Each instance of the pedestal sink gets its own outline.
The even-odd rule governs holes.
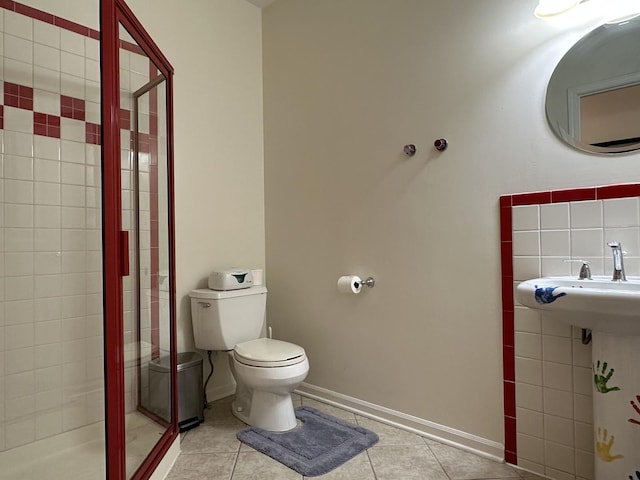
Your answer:
[[[593,389],[595,458],[595,480],[640,480],[640,277],[628,277],[626,281],[613,281],[609,278],[578,279],[570,277],[544,277],[521,282],[516,289],[516,298],[520,304],[536,310],[549,317],[575,326],[592,330]]]

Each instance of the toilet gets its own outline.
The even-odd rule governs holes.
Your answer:
[[[303,348],[294,344],[269,338],[261,338],[264,325],[267,289],[263,286],[251,286],[243,289],[227,290],[197,289],[190,292],[193,329],[196,348],[209,351],[227,351],[231,370],[236,382],[236,395],[232,407],[232,413],[244,423],[270,431],[279,432],[291,430],[297,426],[291,394],[305,379],[309,370],[309,363]]]

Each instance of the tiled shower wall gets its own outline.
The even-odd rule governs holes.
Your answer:
[[[543,276],[578,275],[582,259],[589,262],[593,275],[612,275],[612,255],[606,242],[621,241],[625,253],[624,259],[627,275],[640,275],[640,187],[635,184],[597,188],[515,195],[502,197],[503,251],[505,342],[505,417],[507,448],[515,456],[510,459],[523,467],[558,480],[593,480],[592,377],[591,346],[581,343],[581,329],[552,321],[534,311],[514,303],[513,290],[520,281]],[[507,392],[514,388],[513,399]],[[512,218],[506,219],[507,208]],[[509,335],[514,341],[509,345]]]
[[[8,449],[102,420],[104,416],[101,217],[100,80],[98,32],[8,0],[3,0],[0,16],[0,51],[3,66],[0,88],[0,137],[2,141],[0,231],[0,451]],[[132,79],[140,77],[137,87],[149,80],[149,64],[146,58],[131,51],[122,62],[121,74],[127,81],[123,98],[130,97]],[[123,133],[123,223],[131,217],[131,171],[129,145],[130,132]],[[133,314],[133,282],[125,282],[126,337],[133,338],[136,327]],[[136,406],[135,358],[128,357],[126,406],[128,412]],[[122,117],[131,116],[123,104]]]

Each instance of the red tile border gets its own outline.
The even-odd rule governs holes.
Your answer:
[[[0,0],[0,7],[31,18],[80,34],[84,36],[96,39],[100,39],[100,35],[99,31],[68,20],[38,9],[10,0]]]
[[[512,205],[515,206],[535,204],[546,204],[551,203],[551,191],[545,191],[541,192],[533,192],[517,194],[512,195]]]
[[[4,128],[4,106],[2,105],[0,105],[0,130],[3,130]]]
[[[563,190],[553,191],[551,192],[552,196],[552,203],[560,203],[574,201],[579,201],[596,200],[596,187],[591,187],[589,188],[583,188]]]
[[[640,196],[640,184],[622,184],[618,185],[613,185],[603,186],[597,187],[596,195],[599,200],[605,199],[620,198],[631,197],[636,196]]]
[[[54,138],[60,138],[60,117],[43,113],[34,112],[34,134]]]

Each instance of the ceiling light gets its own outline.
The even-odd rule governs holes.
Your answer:
[[[566,12],[578,5],[583,0],[539,0],[539,3],[534,12],[537,18],[549,18]]]

